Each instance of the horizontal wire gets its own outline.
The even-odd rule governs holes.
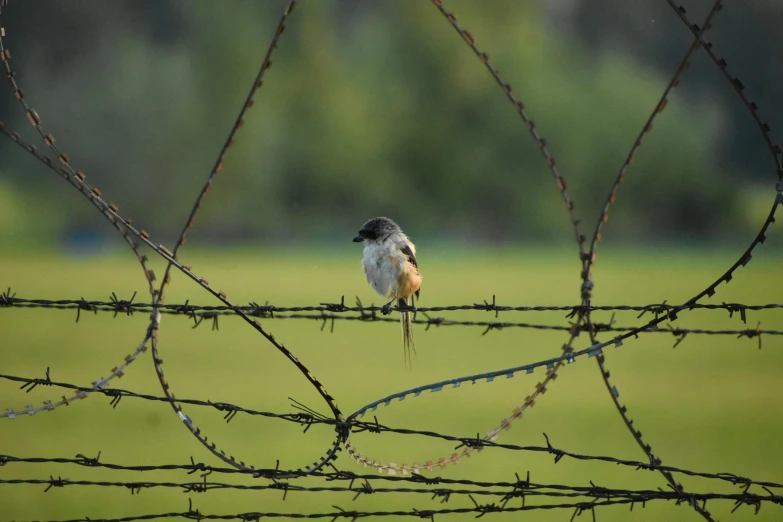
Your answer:
[[[783,488],[783,484],[767,481],[758,481],[730,473],[717,473],[701,472],[680,468],[611,457],[580,454],[559,449],[553,446],[545,433],[546,446],[522,446],[495,442],[476,437],[459,437],[430,431],[391,427],[380,424],[375,417],[374,422],[357,420],[337,421],[314,412],[277,413],[254,410],[228,403],[188,399],[178,399],[137,393],[127,390],[102,388],[97,383],[91,388],[39,378],[29,378],[0,374],[0,379],[23,383],[22,389],[28,392],[39,385],[50,386],[103,394],[112,398],[111,405],[116,408],[122,397],[130,397],[143,400],[209,407],[225,413],[224,419],[229,422],[239,413],[278,419],[296,423],[305,427],[305,433],[314,424],[334,425],[338,431],[350,430],[355,433],[393,433],[403,435],[416,435],[459,443],[458,448],[463,446],[477,448],[489,447],[517,451],[547,453],[554,456],[556,462],[565,457],[583,461],[600,461],[643,470],[661,470],[693,476],[726,481],[736,484]],[[0,454],[0,466],[13,462],[66,462],[87,465],[99,465],[97,459],[53,459],[19,458]],[[161,469],[196,469],[200,471],[217,471],[217,468],[198,466],[191,467],[125,466],[99,464],[104,467],[142,471]],[[275,476],[276,471],[257,469],[250,472],[258,476]],[[4,416],[12,419],[19,415],[33,415],[24,409],[9,416],[7,411]],[[431,463],[421,467],[430,471],[439,465]]]
[[[593,486],[574,486],[558,484],[538,484],[526,481],[522,485],[502,483],[476,485],[479,489],[454,488],[372,487],[369,482],[376,476],[362,477],[362,484],[355,488],[353,480],[349,486],[305,486],[277,480],[267,484],[242,484],[209,482],[207,472],[200,481],[182,482],[70,480],[52,476],[42,479],[0,479],[0,485],[47,485],[46,492],[54,488],[95,486],[100,487],[129,489],[133,495],[144,489],[162,488],[181,489],[186,493],[191,492],[202,493],[215,490],[261,491],[276,490],[317,493],[322,492],[344,492],[357,494],[355,498],[364,493],[404,493],[423,494],[444,497],[455,495],[509,496],[508,487],[514,487],[514,496],[575,497],[605,498],[612,497],[637,498],[650,498],[661,493],[657,490],[634,490]],[[709,495],[719,495],[723,498],[738,499],[742,494],[705,493]],[[323,473],[326,478],[333,481],[339,478],[336,473]],[[662,492],[669,495],[677,493],[671,492]]]
[[[755,311],[771,309],[783,309],[783,303],[754,304],[730,303],[694,303],[683,305],[672,305],[665,303],[638,305],[561,305],[515,306],[497,305],[493,297],[492,302],[457,305],[422,307],[376,306],[364,306],[360,303],[356,306],[345,306],[343,297],[340,303],[322,303],[318,305],[300,306],[281,306],[267,303],[263,305],[252,302],[248,305],[194,305],[187,302],[179,304],[165,303],[158,304],[133,302],[133,298],[126,300],[118,299],[114,293],[109,301],[79,299],[30,299],[18,297],[9,290],[0,295],[0,307],[11,307],[81,309],[92,311],[108,311],[127,312],[132,310],[143,311],[151,311],[154,307],[171,312],[180,313],[189,313],[195,311],[220,312],[230,312],[241,311],[250,314],[268,314],[278,312],[311,312],[322,311],[336,313],[350,312],[377,313],[406,311],[421,312],[456,311],[523,312],[549,312],[554,311],[569,312],[568,317],[574,316],[581,312],[604,311],[635,311],[644,313],[663,314],[670,311],[676,311],[702,309],[727,311],[731,314],[746,311]]]
[[[741,493],[702,493],[685,495],[681,492],[656,490],[632,490],[597,487],[591,481],[591,487],[578,487],[555,484],[551,485],[518,481],[511,491],[440,488],[429,489],[404,487],[392,488],[373,487],[367,477],[359,488],[353,488],[354,478],[348,487],[332,486],[303,486],[275,481],[267,485],[244,485],[207,482],[207,474],[203,474],[203,481],[186,483],[79,481],[51,477],[47,479],[0,479],[0,484],[48,485],[44,493],[55,487],[80,486],[123,487],[129,489],[132,494],[138,494],[143,489],[157,487],[177,488],[186,493],[202,493],[217,489],[252,490],[282,490],[285,501],[289,491],[304,492],[348,492],[354,494],[353,501],[363,494],[388,493],[410,493],[431,495],[432,500],[440,498],[441,504],[447,503],[453,495],[468,495],[475,505],[473,511],[481,516],[486,513],[519,510],[507,507],[508,502],[515,498],[522,498],[522,508],[528,508],[525,503],[526,497],[546,497],[563,498],[586,497],[594,499],[592,503],[538,505],[529,509],[550,509],[576,506],[575,515],[584,510],[591,509],[600,504],[600,499],[622,499],[632,503],[639,502],[645,507],[647,502],[655,500],[674,500],[679,504],[686,501],[733,500],[736,508],[744,504],[754,506],[758,512],[762,502],[782,503],[783,497],[775,495],[768,490],[769,496],[748,493],[747,488]],[[289,514],[294,518],[321,518],[326,516],[358,518],[364,516],[382,516],[385,512],[369,512],[362,514],[355,511],[346,511],[334,505],[342,515],[328,514]],[[501,496],[501,503],[479,504],[472,496]],[[416,516],[426,517],[449,512],[471,512],[463,510],[441,510],[426,512],[414,510]],[[184,517],[189,518],[209,518],[192,509],[192,501]],[[277,513],[256,513],[241,515],[246,521],[249,515],[256,517],[278,517]],[[333,475],[330,480],[346,478]],[[144,515],[143,519],[150,519],[150,515]]]
[[[322,321],[322,331],[327,322],[332,322],[331,332],[334,328],[334,321],[384,322],[397,323],[397,318],[379,316],[380,307],[345,307],[341,305],[326,304],[319,306],[286,307],[266,304],[262,305],[253,304],[245,306],[192,305],[188,303],[161,305],[160,313],[175,316],[186,316],[194,320],[194,328],[199,326],[206,320],[213,320],[212,329],[217,331],[219,317],[236,315],[238,309],[250,316],[277,319],[300,319]],[[81,316],[81,311],[114,313],[114,316],[153,312],[154,306],[150,303],[135,303],[130,300],[115,299],[108,301],[25,299],[6,294],[0,295],[0,308],[7,307],[38,309],[77,310],[77,322]],[[492,330],[500,330],[507,328],[566,331],[576,335],[588,329],[585,325],[574,323],[562,325],[506,321],[478,321],[456,320],[443,317],[431,317],[425,312],[450,309],[455,307],[423,307],[412,309],[422,314],[424,319],[416,318],[412,322],[425,326],[427,330],[432,326],[476,326],[486,328],[482,335]],[[764,335],[781,336],[783,331],[760,329],[760,323],[756,328],[733,329],[682,328],[648,329],[645,333],[668,333],[678,338],[675,346],[687,335],[728,335],[752,338]],[[735,303],[696,305],[692,308],[728,311],[731,315],[738,311],[743,318],[746,310],[782,309],[783,304],[746,305]],[[653,304],[633,307],[626,305],[590,306],[590,310],[626,310],[661,313],[674,308],[670,305]],[[633,332],[637,327],[615,326],[613,318],[609,323],[594,322],[591,326],[593,332]],[[568,318],[575,307],[561,306],[534,306],[530,307],[513,307],[512,311],[538,312],[543,311],[569,311]],[[475,304],[473,310],[484,310],[486,305]],[[466,305],[459,305],[458,310],[467,310]],[[358,315],[340,315],[340,313],[358,313]],[[305,312],[320,311],[317,315]]]
[[[523,499],[522,506],[509,506],[507,500],[502,503],[479,504],[471,495],[472,507],[423,510],[367,511],[349,510],[333,505],[335,511],[322,513],[262,512],[247,512],[228,514],[209,514],[193,508],[192,500],[188,499],[188,511],[141,515],[118,518],[100,518],[101,522],[129,522],[145,520],[180,518],[195,520],[239,520],[250,521],[262,518],[297,518],[318,519],[322,518],[355,520],[361,518],[388,516],[402,516],[433,519],[437,515],[460,514],[476,514],[476,519],[488,513],[535,511],[540,510],[567,509],[575,511],[571,520],[584,512],[591,512],[595,520],[595,508],[614,505],[631,505],[631,509],[638,503],[643,509],[649,501],[673,501],[678,505],[682,505],[716,499],[735,501],[735,510],[742,505],[753,506],[757,513],[764,502],[778,504],[782,501],[781,497],[760,495],[747,493],[731,494],[710,493],[694,494],[660,490],[640,493],[636,495],[618,498],[597,497],[591,501],[585,501],[574,503],[546,504],[525,504],[522,492],[515,495]],[[46,521],[47,522],[81,522],[98,520],[94,518],[81,518],[68,520]]]

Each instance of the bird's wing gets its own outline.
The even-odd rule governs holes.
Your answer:
[[[406,256],[407,260],[415,267],[418,273],[418,266],[417,261],[415,255],[415,247],[412,242],[407,242],[401,246],[400,250],[403,255]],[[418,289],[414,292],[417,299],[419,298],[420,290]]]
[[[412,245],[407,243],[402,245],[400,249],[403,255],[405,255],[411,264],[418,269],[417,261],[414,253],[414,249],[410,247]]]

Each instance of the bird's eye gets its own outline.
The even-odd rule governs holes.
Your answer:
[[[373,231],[367,230],[362,230],[361,232],[360,230],[360,235],[365,238],[370,240],[374,240],[377,239],[377,233]]]

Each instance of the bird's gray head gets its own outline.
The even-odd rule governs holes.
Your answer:
[[[360,229],[358,235],[353,238],[353,242],[372,241],[381,240],[387,237],[392,233],[401,231],[400,227],[391,219],[384,217],[376,217],[367,221]]]

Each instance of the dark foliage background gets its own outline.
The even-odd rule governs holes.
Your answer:
[[[305,1],[275,57],[274,68],[229,159],[221,186],[221,204],[209,201],[193,235],[199,242],[276,240],[290,242],[339,241],[371,215],[393,215],[413,237],[457,241],[570,240],[560,201],[533,142],[491,78],[431,5],[416,1],[385,2]],[[218,149],[262,57],[281,2],[145,0],[130,2],[27,0],[8,13],[9,39],[23,84],[35,92],[34,104],[55,134],[93,182],[111,194],[121,194],[129,215],[145,215],[160,235],[172,237]],[[591,222],[631,145],[692,38],[664,2],[553,0],[546,2],[462,1],[452,5],[524,102],[568,181],[580,215]],[[612,241],[732,241],[758,227],[767,202],[759,194],[775,180],[751,120],[704,53],[699,53],[642,147],[606,231]],[[63,242],[98,241],[108,231],[74,195],[63,196],[30,158],[0,142],[0,234],[4,244],[41,243],[58,236]],[[783,7],[773,1],[728,2],[709,36],[768,116],[782,113],[783,97],[779,88],[783,42],[775,36]],[[16,129],[28,124],[8,91],[0,100],[0,118]],[[710,2],[685,2],[693,20],[701,20]],[[64,197],[51,212],[45,202]]]

